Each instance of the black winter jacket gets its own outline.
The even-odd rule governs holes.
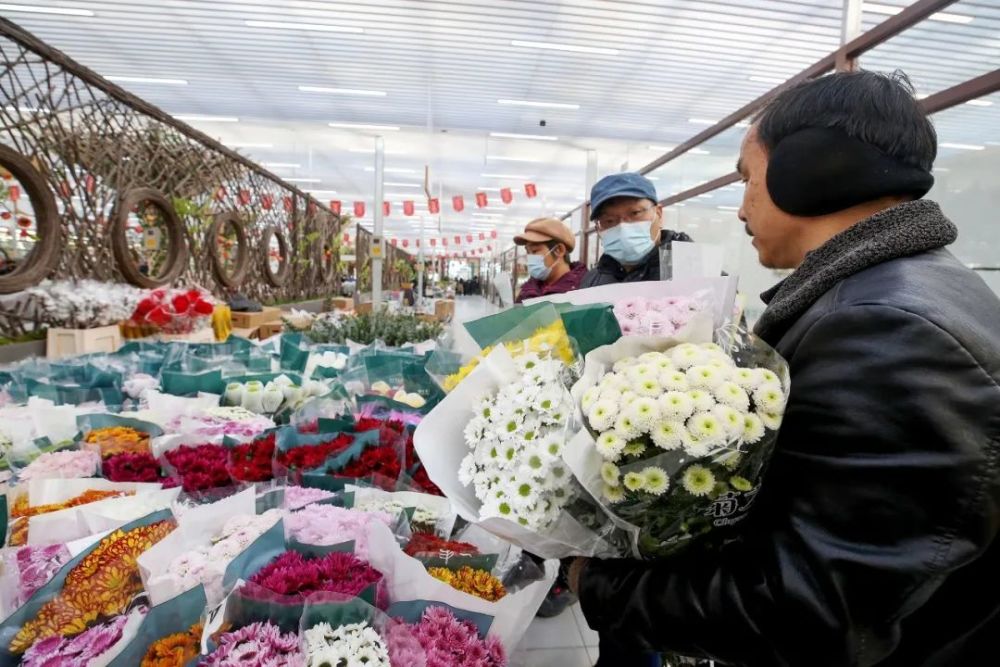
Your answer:
[[[662,562],[589,561],[580,580],[583,610],[591,626],[636,647],[711,657],[725,665],[800,666],[960,667],[995,664],[1000,632],[1000,311],[1000,302],[982,280],[944,249],[958,234],[933,202],[919,201],[896,206],[856,225],[811,254],[794,274],[763,296],[768,306],[756,330],[790,362],[791,390],[774,457],[754,507],[736,539],[712,554],[696,547]]]
[[[624,268],[617,260],[606,254],[600,257],[596,266],[588,271],[584,277],[579,287],[581,289],[603,285],[627,282],[655,281],[660,280],[660,261],[659,248],[665,246],[668,250],[673,241],[692,242],[691,237],[684,233],[670,230],[661,230],[659,247],[655,248],[636,266],[629,271]]]

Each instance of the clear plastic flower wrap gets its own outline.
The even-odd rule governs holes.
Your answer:
[[[453,503],[459,516],[544,558],[561,558],[574,555],[611,556],[618,550],[608,541],[618,539],[615,526],[572,476],[563,460],[564,450],[575,429],[573,402],[566,387],[574,376],[561,355],[526,352],[512,358],[506,346],[497,346],[463,379],[461,391],[450,393],[420,424],[414,434],[414,445],[431,479]]]
[[[672,338],[630,336],[588,354],[583,375],[571,390],[585,424],[567,448],[567,463],[578,480],[629,537],[628,548],[618,555],[642,558],[662,557],[683,548],[693,539],[711,533],[721,538],[724,530],[741,522],[751,507],[772,454],[789,387],[787,364],[775,351],[753,335],[730,327],[717,332],[719,343],[694,343]],[[691,331],[689,340],[700,340]]]
[[[304,667],[321,667],[333,665],[364,665],[368,667],[396,667],[397,661],[391,660],[388,642],[390,629],[396,625],[386,613],[358,598],[352,598],[334,593],[321,592],[308,595],[300,621],[300,634],[305,660]],[[413,647],[416,637],[404,628],[395,628],[394,635],[399,647],[405,640],[407,647]],[[424,652],[418,649],[412,657],[419,664],[427,664]]]

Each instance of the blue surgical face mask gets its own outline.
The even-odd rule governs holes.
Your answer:
[[[651,229],[654,221],[641,221],[632,223],[622,223],[600,234],[601,239],[605,252],[621,264],[637,264],[654,248],[654,242],[651,237]]]
[[[533,278],[540,281],[545,281],[551,273],[552,267],[545,266],[545,258],[552,252],[551,250],[543,255],[538,255],[530,254],[526,256],[526,262],[529,275]]]

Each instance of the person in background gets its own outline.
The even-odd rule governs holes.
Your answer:
[[[582,263],[570,261],[570,256],[575,246],[575,238],[570,229],[559,220],[554,218],[539,218],[528,223],[522,233],[514,237],[514,243],[525,248],[529,279],[521,288],[514,303],[520,303],[524,300],[552,294],[559,294],[572,291],[578,288],[587,270]]]
[[[982,279],[947,250],[959,233],[937,204],[922,198],[932,187],[938,138],[904,74],[887,76],[863,71],[824,76],[783,91],[755,118],[742,144],[738,168],[746,187],[739,215],[764,267],[795,271],[761,296],[767,306],[754,330],[789,362],[791,387],[773,458],[748,517],[735,537],[712,551],[695,547],[675,557],[650,562],[576,559],[567,573],[590,626],[636,648],[702,655],[727,665],[950,667],[996,664],[996,640],[1000,626],[1000,301]]]
[[[589,270],[579,286],[585,288],[616,283],[660,280],[660,248],[670,251],[672,241],[692,242],[691,238],[685,233],[662,229],[662,207],[658,203],[656,189],[651,181],[639,173],[625,172],[607,175],[593,186],[590,199],[591,220],[595,221],[602,245],[603,252],[596,266]]]

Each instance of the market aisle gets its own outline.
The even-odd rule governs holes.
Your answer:
[[[597,634],[588,628],[578,603],[555,618],[545,619],[536,618],[532,623],[522,643],[510,658],[510,667],[589,667],[597,660]],[[456,298],[455,322],[469,321],[495,313],[500,309],[481,296],[462,296]]]

